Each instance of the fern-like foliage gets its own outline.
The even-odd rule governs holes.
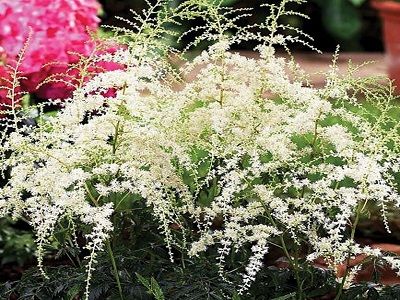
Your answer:
[[[262,4],[262,6],[268,8],[266,13],[267,17],[264,22],[257,26],[261,30],[267,30],[268,34],[264,35],[259,33],[256,34],[255,39],[262,42],[263,44],[271,47],[275,45],[280,45],[290,52],[288,46],[289,43],[299,43],[313,50],[318,51],[311,43],[313,38],[299,29],[291,25],[280,22],[281,18],[288,16],[296,16],[301,18],[308,19],[309,17],[304,14],[288,8],[289,5],[294,4],[300,5],[307,2],[307,0],[284,0],[276,4]]]
[[[131,9],[132,16],[132,20],[119,17],[115,17],[124,22],[127,27],[104,26],[105,28],[110,29],[115,33],[114,40],[127,45],[132,55],[136,60],[135,64],[139,65],[145,62],[147,63],[151,62],[153,66],[166,72],[170,72],[174,73],[174,69],[171,65],[170,59],[171,55],[180,56],[178,51],[174,47],[170,45],[170,39],[178,39],[179,32],[172,29],[171,25],[179,26],[181,21],[194,18],[197,15],[182,5],[176,6],[172,5],[170,0],[158,0],[153,4],[146,0],[148,8],[139,13]]]
[[[37,89],[47,84],[60,83],[73,90],[80,88],[84,85],[84,83],[98,74],[108,71],[102,64],[105,60],[104,57],[110,49],[117,51],[120,46],[109,40],[96,36],[92,33],[92,40],[90,41],[92,48],[89,54],[85,55],[81,53],[72,51],[68,53],[75,58],[75,62],[69,63],[61,63],[56,61],[45,64],[42,68],[54,66],[59,66],[63,68],[63,71],[51,74],[40,83],[37,87]]]
[[[18,131],[25,131],[29,130],[29,122],[26,122],[28,118],[26,112],[22,110],[23,104],[23,98],[28,94],[21,89],[20,82],[26,79],[21,70],[21,66],[26,52],[29,46],[31,36],[31,32],[15,60],[8,61],[3,67],[3,77],[0,73],[0,92],[5,95],[5,98],[1,99],[0,106],[0,146],[3,146],[11,132]],[[5,165],[0,165],[0,182],[6,178],[8,169]],[[4,151],[3,147],[0,147],[0,159],[4,159],[8,155],[8,151]]]
[[[229,45],[240,42],[244,34],[253,26],[239,26],[238,21],[250,16],[251,16],[251,8],[235,8],[223,5],[223,0],[191,0],[183,2],[182,6],[183,9],[193,12],[195,16],[200,16],[203,20],[203,25],[196,26],[183,34],[180,39],[188,35],[195,34],[195,39],[186,45],[185,50],[188,50],[204,41],[214,42],[227,41]]]
[[[21,99],[26,93],[21,91],[20,81],[26,79],[23,75],[22,71],[20,70],[24,56],[29,46],[30,36],[29,36],[25,43],[23,47],[18,54],[16,59],[12,61],[8,61],[3,67],[5,75],[1,76],[0,79],[1,84],[0,88],[6,95],[6,99],[2,100],[5,102],[0,103],[1,118],[0,119],[7,123],[11,118],[14,126],[18,120],[18,111],[21,107]]]

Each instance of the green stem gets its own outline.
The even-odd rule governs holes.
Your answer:
[[[221,66],[222,70],[220,76],[221,74],[221,85],[219,97],[219,101],[218,101],[221,107],[223,106],[224,98],[224,93],[225,91],[223,86],[226,79],[225,78],[225,56],[222,56],[221,61],[222,59]]]
[[[302,284],[300,281],[299,267],[298,260],[298,254],[296,257],[294,262],[293,259],[288,250],[284,239],[283,235],[284,234],[280,235],[280,242],[285,255],[288,259],[289,265],[291,266],[295,273],[295,279],[296,279],[298,299],[300,300],[304,299]],[[270,213],[266,210],[268,217],[272,224],[275,228],[278,228],[276,223]]]
[[[117,149],[118,137],[120,126],[120,121],[118,121],[115,127],[115,132],[112,144],[112,154],[115,155]]]
[[[343,293],[344,286],[349,273],[350,267],[349,268],[350,263],[351,253],[350,249],[349,249],[347,257],[346,262],[345,274],[344,274],[341,282],[336,296],[333,300],[339,300],[341,297]],[[359,223],[360,215],[364,208],[366,204],[365,202],[363,206],[359,205],[356,211],[356,215],[354,223],[353,222],[350,238],[351,241],[353,241],[355,236],[355,232],[358,224]]]
[[[110,242],[107,239],[106,244],[107,250],[109,254],[113,269],[114,276],[117,284],[120,297],[121,300],[124,300],[124,298],[121,284],[118,272],[118,270],[115,259]]]
[[[297,284],[298,291],[299,295],[299,299],[301,300],[306,298],[303,293],[303,288],[304,280],[300,280],[300,275],[299,271],[300,269],[300,265],[299,261],[300,255],[299,251],[300,251],[299,247],[300,246],[295,243],[296,247],[295,245],[296,251],[295,249],[294,263],[296,267],[295,268],[296,280],[298,281]]]
[[[320,117],[321,119],[322,112],[319,112],[319,113],[315,121],[314,127],[313,140],[311,144],[312,150],[311,154],[310,155],[310,159],[313,160],[316,153],[316,143],[318,139],[318,128]]]
[[[294,271],[295,272],[295,276],[298,292],[298,299],[300,300],[304,299],[301,281],[300,282],[300,278],[298,262],[297,256],[293,261],[293,259],[287,249],[287,248],[286,244],[282,235],[281,234],[280,239],[283,250],[285,254],[288,259],[290,265]]]

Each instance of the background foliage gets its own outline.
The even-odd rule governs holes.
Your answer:
[[[310,20],[304,20],[293,15],[289,21],[296,27],[301,28],[304,32],[309,33],[315,38],[314,46],[323,51],[333,52],[337,44],[341,44],[341,49],[347,51],[382,51],[381,27],[379,17],[376,11],[370,6],[370,2],[365,0],[310,0],[309,3],[296,8],[310,17]],[[122,25],[114,16],[130,17],[130,9],[138,11],[145,7],[145,0],[100,0],[103,6],[104,11],[102,16],[103,24],[112,25]],[[253,18],[260,19],[264,17],[265,10],[257,9],[261,1],[257,0],[224,0],[225,5],[237,7],[254,7],[255,13]],[[247,50],[252,50],[252,45],[246,44],[240,46]],[[266,0],[270,3],[276,2],[276,0]],[[298,50],[308,50],[305,47]],[[188,27],[193,24],[187,24]]]

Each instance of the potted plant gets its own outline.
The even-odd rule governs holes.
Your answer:
[[[338,73],[335,54],[323,88],[314,88],[303,81],[304,75],[292,61],[276,55],[275,48],[298,42],[311,47],[308,35],[278,21],[283,17],[302,14],[288,9],[286,5],[303,0],[284,0],[279,4],[266,5],[268,16],[262,23],[240,26],[234,22],[248,15],[248,10],[227,10],[219,1],[187,0],[170,10],[160,0],[141,15],[125,22],[134,29],[114,28],[117,40],[128,44],[114,53],[94,55],[94,62],[112,62],[127,66],[123,69],[100,73],[78,87],[55,116],[46,116],[42,105],[37,105],[38,121],[33,127],[23,123],[30,110],[22,107],[17,110],[19,69],[10,64],[12,87],[5,86],[11,105],[0,122],[11,133],[0,135],[0,178],[7,182],[0,186],[0,216],[28,221],[35,234],[37,266],[33,273],[26,272],[20,282],[0,288],[0,298],[65,299],[146,299],[139,283],[156,299],[294,299],[302,300],[333,295],[338,300],[367,293],[352,282],[362,265],[351,263],[362,254],[366,261],[400,270],[400,258],[357,242],[356,235],[359,221],[370,214],[369,203],[378,206],[388,232],[387,209],[391,205],[400,210],[398,185],[400,153],[399,121],[391,115],[395,109],[390,89],[380,85],[378,78],[356,78],[352,67],[345,76]],[[189,31],[197,34],[191,45],[204,41],[215,42],[193,60],[178,68],[172,68],[167,59],[177,52],[167,42],[175,33],[167,26],[201,17],[206,24]],[[231,51],[232,44],[256,40],[260,59],[252,59]],[[280,250],[287,267],[280,270],[267,264],[266,255],[274,249]],[[185,75],[196,69],[200,69],[191,82],[173,80],[178,71]],[[386,299],[389,292],[381,288],[373,294]],[[314,268],[317,260],[323,260],[327,270]],[[109,89],[115,89],[115,95],[106,95]],[[337,265],[344,265],[340,274]]]
[[[378,1],[374,0],[372,3],[373,7],[378,10],[383,21],[383,26],[384,40],[387,57],[388,70],[390,78],[395,79],[395,84],[400,85],[400,35],[398,31],[400,27],[400,1],[397,0],[393,1]]]

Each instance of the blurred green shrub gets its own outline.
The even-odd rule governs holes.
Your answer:
[[[2,218],[0,221],[0,265],[3,266],[10,263],[15,264],[22,266],[33,259],[34,252],[35,250],[35,246],[32,232],[30,230],[23,228],[24,226],[19,223],[18,224],[10,219],[6,218]]]
[[[354,38],[360,31],[362,27],[362,19],[360,13],[358,9],[366,0],[313,0],[321,9],[323,18],[322,19],[324,27],[332,34],[338,38],[342,40],[348,40]]]

